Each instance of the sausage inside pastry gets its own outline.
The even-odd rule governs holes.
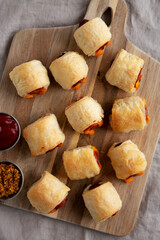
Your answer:
[[[137,145],[132,142],[131,140],[128,140],[122,143],[114,143],[109,150],[107,154],[107,156],[111,159],[111,163],[116,173],[117,178],[122,179],[126,182],[128,183],[132,181],[133,181],[134,177],[142,175],[147,165],[146,159],[144,154],[139,150]]]
[[[60,147],[63,143],[65,139],[65,136],[59,126],[56,116],[53,114],[46,114],[36,121],[25,128],[22,133],[29,146],[31,153],[34,157],[55,149],[56,147]]]
[[[109,30],[109,29],[105,23],[101,18],[98,17],[88,21],[85,20],[81,26],[75,31],[74,36],[76,42],[79,47],[86,55],[91,56],[99,56],[103,54],[103,50],[105,46],[110,46],[111,34]]]
[[[46,68],[44,67],[40,61],[36,60],[32,60],[32,61],[27,62],[15,67],[9,74],[10,78],[14,85],[17,91],[18,95],[27,99],[30,98],[36,97],[37,95],[41,95],[45,93],[50,83]]]
[[[56,82],[57,82],[65,89],[79,89],[82,83],[86,82],[88,73],[88,66],[83,56],[78,53],[74,52],[67,52],[52,62],[49,68]]]
[[[37,210],[38,211],[44,214],[48,214],[54,212],[64,205],[67,200],[67,196],[69,191],[70,191],[70,188],[68,187],[57,178],[51,174],[49,172],[45,171],[40,179],[32,185],[27,193],[27,196],[32,206],[36,208]]]
[[[130,53],[123,49],[121,49],[117,55],[112,65],[105,75],[106,79],[110,84],[119,88],[125,91],[125,92],[134,93],[139,87],[142,75],[141,72],[144,65],[144,60]]]
[[[150,120],[150,117],[149,117],[146,105],[146,100],[141,98],[137,96],[133,96],[135,97],[129,97],[122,99],[115,100],[112,109],[112,113],[110,117],[110,123],[112,128],[114,132],[129,132],[133,130],[142,130]]]
[[[100,163],[99,162],[99,151],[93,146],[89,146],[91,145],[83,147],[79,147],[77,148],[72,150],[66,151],[63,154],[63,161],[65,170],[68,176],[71,180],[76,180],[80,179],[89,178],[93,177],[99,174],[101,167]]]
[[[99,184],[90,185],[84,190],[83,195],[82,194],[85,204],[86,208],[88,209],[95,222],[98,222],[103,221],[107,219],[112,216],[116,215],[121,208],[122,206],[122,202],[119,196],[119,195],[114,187],[111,182],[107,182],[102,184],[98,183]]]
[[[103,120],[102,119],[104,116],[104,112],[101,106],[97,101],[90,97],[87,96],[82,98],[78,101],[73,103],[70,103],[68,107],[65,110],[65,114],[69,122],[74,130],[80,133],[88,134],[93,135],[94,133],[94,128],[99,127],[103,124]]]

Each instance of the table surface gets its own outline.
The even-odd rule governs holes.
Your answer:
[[[158,240],[160,233],[160,177],[159,173],[160,169],[158,162],[160,159],[160,141],[159,139],[150,172],[139,212],[135,226],[133,230],[128,236],[122,237],[117,237],[97,232],[74,225],[62,222],[58,220],[49,219],[45,217],[31,213],[0,205],[0,240],[31,239],[38,240],[43,239],[47,240],[52,239],[58,240],[75,239],[93,240],[116,239],[122,239],[127,240],[134,239],[138,240],[145,239],[145,240],[149,239]],[[27,0],[20,1],[16,0],[0,0],[0,79],[4,68],[12,38],[16,32],[24,28],[62,26],[76,24],[82,20],[89,2],[89,0],[60,0],[33,0],[35,1]],[[126,0],[128,8],[128,16],[126,30],[126,34],[127,38],[144,51],[159,61],[160,61],[160,48],[159,44],[160,34],[160,0],[137,1]]]

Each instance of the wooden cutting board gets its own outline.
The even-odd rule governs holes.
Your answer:
[[[48,68],[52,60],[59,56],[61,52],[71,50],[82,53],[76,44],[73,38],[73,33],[78,25],[74,26],[42,29],[28,29],[18,32],[13,39],[8,58],[4,71],[1,83],[0,92],[0,110],[11,114],[17,118],[20,123],[22,129],[30,123],[34,121],[46,113],[51,112],[55,113],[66,137],[64,145],[54,151],[35,158],[31,157],[29,149],[26,142],[21,138],[17,146],[10,150],[0,154],[0,160],[4,159],[14,161],[22,168],[25,178],[24,188],[20,195],[16,198],[5,203],[6,205],[31,211],[36,212],[31,206],[26,196],[26,193],[31,185],[40,178],[42,171],[47,170],[56,176],[71,188],[67,203],[60,210],[53,214],[47,215],[48,217],[55,218],[81,225],[93,229],[116,235],[127,235],[133,229],[145,186],[156,145],[160,128],[160,64],[134,46],[125,36],[124,32],[124,28],[127,11],[123,0],[92,0],[88,8],[85,18],[91,19],[97,16],[101,16],[109,6],[112,10],[112,20],[111,24],[112,40],[111,45],[105,49],[104,57],[85,57],[86,61],[89,66],[89,74],[87,82],[78,90],[68,91],[63,90],[51,77],[51,84],[46,94],[33,99],[24,99],[18,96],[14,87],[9,78],[9,73],[15,66],[32,59],[39,59]],[[145,61],[142,80],[140,87],[136,94],[137,95],[147,99],[148,110],[151,117],[149,125],[142,131],[136,131],[126,134],[113,133],[108,123],[108,119],[114,99],[129,96],[129,95],[115,87],[110,86],[105,80],[104,75],[110,66],[112,61],[117,53],[122,48],[143,58]],[[109,219],[102,223],[95,224],[84,205],[82,198],[83,189],[89,184],[98,180],[110,180],[116,188],[123,202],[123,206],[118,215]],[[116,179],[115,174],[106,155],[106,153],[111,144],[116,141],[122,141],[130,139],[138,145],[141,150],[145,153],[148,164],[147,169],[143,175],[134,179],[133,183],[127,184],[120,180]],[[68,103],[87,95],[91,96],[99,101],[105,111],[104,126],[96,130],[95,136],[80,135],[73,130],[67,121],[64,112],[65,107]],[[66,176],[61,159],[63,151],[87,144],[95,145],[99,149],[101,162],[103,167],[100,175],[93,179],[77,181],[70,181]]]

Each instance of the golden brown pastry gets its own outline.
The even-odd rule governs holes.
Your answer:
[[[122,206],[122,202],[116,190],[112,184],[111,182],[105,182],[107,183],[90,185],[84,190],[83,195],[82,194],[85,204],[86,208],[88,209],[95,222],[98,222],[103,221],[114,215],[116,215],[121,208]]]
[[[97,17],[89,21],[87,21],[75,31],[74,36],[76,42],[79,47],[86,55],[91,56],[98,56],[103,54],[103,49],[104,47],[109,45],[110,44],[111,36],[109,29],[105,23],[101,18]]]
[[[56,147],[60,147],[63,143],[65,139],[65,136],[59,126],[56,116],[53,114],[46,114],[36,121],[26,127],[22,132],[23,136],[27,142],[33,157],[43,154],[56,148]]]
[[[68,107],[66,107],[65,111],[65,115],[66,115],[69,122],[74,130],[80,133],[88,134],[92,135],[94,134],[94,130],[93,129],[103,124],[103,120],[102,119],[104,116],[104,112],[101,106],[97,101],[90,97],[87,96],[82,98],[78,101],[73,103],[70,103]]]
[[[134,180],[134,176],[138,176],[142,175],[147,165],[146,159],[144,154],[139,150],[137,145],[132,142],[131,140],[127,140],[127,141],[120,143],[114,143],[109,150],[107,154],[107,156],[111,159],[111,163],[116,173],[117,178],[125,180],[128,183]]]
[[[99,174],[101,167],[100,163],[99,162],[99,151],[93,146],[89,145],[84,147],[79,147],[72,150],[66,151],[63,154],[63,161],[65,170],[68,176],[71,180],[77,180],[86,178],[90,178],[95,176]]]
[[[122,99],[115,100],[112,109],[112,113],[110,117],[110,123],[112,128],[114,132],[129,132],[133,130],[142,130],[150,120],[150,118],[148,114],[146,104],[146,100],[141,98],[137,96],[133,96],[135,97],[129,97]]]
[[[68,187],[57,178],[51,174],[49,172],[45,171],[40,179],[32,185],[27,193],[27,196],[32,206],[36,208],[37,210],[38,211],[44,214],[47,214],[55,212],[58,209],[64,205],[67,199],[68,192],[70,191],[70,188]]]
[[[50,83],[46,68],[44,67],[40,61],[36,60],[32,60],[32,61],[27,62],[15,67],[9,74],[11,80],[16,88],[18,95],[27,99],[30,98],[38,96],[36,95],[41,95],[45,93]]]
[[[86,81],[87,80],[88,70],[88,66],[83,56],[76,52],[67,52],[52,62],[49,68],[56,82],[57,82],[65,89],[79,89],[82,83]]]
[[[141,72],[144,65],[144,60],[130,53],[123,49],[121,49],[117,55],[112,65],[105,75],[106,79],[110,84],[119,88],[125,91],[126,92],[132,93],[136,91],[139,87],[141,78],[142,76]]]

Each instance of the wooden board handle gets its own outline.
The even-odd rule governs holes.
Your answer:
[[[86,13],[84,17],[84,19],[86,19],[90,20],[96,17],[101,17],[103,14],[107,9],[107,8],[111,8],[112,12],[112,19],[113,17],[116,9],[117,3],[118,5],[118,0],[91,0]]]

